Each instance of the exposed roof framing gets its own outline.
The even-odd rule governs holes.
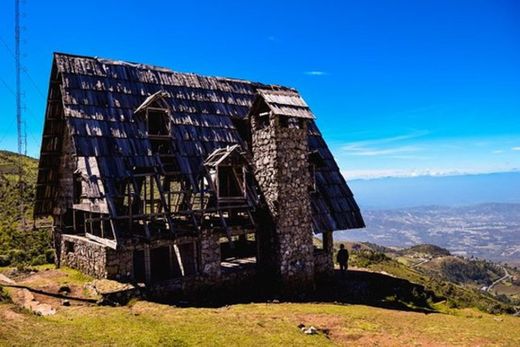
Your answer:
[[[221,148],[217,149],[209,155],[207,159],[204,161],[204,165],[207,166],[213,167],[217,166],[221,163],[232,154],[236,151],[237,152],[241,154],[241,149],[240,145],[236,145],[228,146],[224,148]]]
[[[164,92],[165,91],[160,90],[146,98],[145,101],[133,112],[136,114],[144,110],[152,105],[158,100],[162,98],[168,97],[168,93]]]

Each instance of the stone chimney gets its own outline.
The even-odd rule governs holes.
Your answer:
[[[274,91],[260,90],[250,113],[253,157],[255,168],[255,177],[260,187],[267,205],[265,219],[271,218],[271,225],[258,231],[259,254],[258,259],[259,268],[273,272],[279,277],[284,291],[297,292],[314,287],[314,278],[313,237],[309,188],[312,183],[309,170],[307,122],[314,117],[297,92],[287,91]],[[269,225],[263,219],[261,225]]]

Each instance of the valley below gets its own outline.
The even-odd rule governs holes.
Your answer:
[[[447,249],[453,254],[468,257],[476,257],[504,263],[514,266],[520,266],[520,204],[504,203],[489,203],[469,206],[452,207],[436,206],[428,206],[409,208],[391,209],[363,210],[363,214],[367,227],[363,229],[335,232],[335,240],[340,241],[365,241],[388,247],[404,248],[419,244],[434,244]]]

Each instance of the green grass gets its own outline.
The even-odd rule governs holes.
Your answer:
[[[9,302],[10,300],[10,296],[8,292],[0,285],[0,303],[5,302]]]
[[[452,314],[428,314],[396,311],[357,305],[309,304],[255,304],[237,305],[216,309],[194,308],[179,308],[141,301],[130,306],[114,308],[104,307],[76,307],[60,311],[55,316],[39,317],[27,314],[20,314],[16,317],[4,320],[0,326],[0,345],[77,345],[81,344],[96,345],[159,345],[182,346],[200,345],[221,346],[295,345],[308,346],[351,345],[436,345],[440,344],[479,345],[520,345],[520,335],[517,317],[493,316],[471,310],[452,310]],[[328,335],[321,331],[318,335],[310,336],[304,335],[296,326],[301,323],[328,331]],[[10,316],[6,313],[12,309],[12,305],[0,303],[0,318]]]
[[[438,297],[443,297],[447,299],[447,305],[456,308],[477,308],[485,312],[492,313],[510,313],[514,312],[512,305],[501,301],[494,297],[477,289],[451,282],[445,279],[441,279],[431,275],[421,272],[406,265],[399,261],[392,259],[373,255],[371,252],[364,251],[360,252],[352,252],[350,264],[354,266],[364,267],[376,272],[385,272],[395,276],[423,286],[428,289],[433,291]]]
[[[93,279],[92,277],[85,274],[77,270],[72,269],[65,267],[61,267],[60,270],[65,275],[57,279],[58,283],[63,285],[70,284],[82,285],[92,281]]]

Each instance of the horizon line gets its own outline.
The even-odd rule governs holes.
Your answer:
[[[401,179],[426,178],[424,177],[435,178],[447,177],[468,176],[488,175],[495,174],[520,173],[520,168],[514,168],[507,170],[476,171],[449,171],[437,173],[404,173],[396,174],[378,175],[376,174],[372,176],[368,175],[364,177],[362,176],[349,176],[348,171],[347,172],[343,170],[341,172],[344,177],[348,182],[357,181],[368,181],[392,178]]]

